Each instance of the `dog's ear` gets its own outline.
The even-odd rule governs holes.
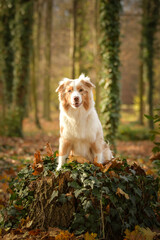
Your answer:
[[[83,73],[79,76],[79,80],[86,86],[90,88],[95,88],[95,85],[91,82],[89,77],[84,75]]]
[[[69,81],[69,79],[68,78],[64,78],[63,80],[59,82],[59,85],[57,89],[56,88],[56,92],[60,92],[64,89],[65,83]]]

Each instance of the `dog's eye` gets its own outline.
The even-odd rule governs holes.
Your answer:
[[[82,92],[83,90],[84,89],[80,89],[79,92]]]
[[[71,88],[70,90],[69,88],[68,92],[72,92]]]

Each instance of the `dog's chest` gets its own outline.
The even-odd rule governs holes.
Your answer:
[[[64,132],[64,136],[67,138],[72,139],[70,140],[76,139],[80,139],[84,140],[93,141],[96,137],[96,133],[94,120],[93,120],[92,116],[84,116],[80,114],[73,118],[63,117],[62,122],[63,120]]]

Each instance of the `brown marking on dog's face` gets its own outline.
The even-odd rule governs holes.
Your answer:
[[[84,95],[83,96],[82,100],[83,98],[83,105],[86,110],[88,110],[90,106],[90,104],[88,92]]]
[[[70,81],[66,81],[60,85],[57,90],[59,93],[59,98],[65,111],[68,111],[69,107],[70,109],[69,98],[69,94],[67,94],[71,91],[72,87],[67,88],[68,85],[69,87]]]
[[[80,84],[77,86],[77,91],[79,91],[80,95],[81,93],[83,106],[85,109],[86,110],[88,110],[90,106],[90,96],[89,91],[90,91],[86,85],[83,83],[86,81],[81,80]]]
[[[73,86],[68,85],[67,89],[66,87],[66,91],[69,95],[73,90]]]
[[[90,106],[91,97],[91,88],[95,86],[89,81],[81,80],[78,82],[72,80],[66,79],[63,83],[62,81],[60,85],[57,89],[57,90],[59,93],[59,98],[65,111],[69,111],[67,110],[71,107],[78,108],[82,103],[85,110],[88,110]],[[76,95],[75,91],[79,92]],[[80,96],[81,94],[81,98]]]
[[[95,87],[95,86],[92,82],[83,80],[80,81],[87,87],[90,88]]]

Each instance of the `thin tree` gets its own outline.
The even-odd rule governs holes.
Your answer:
[[[89,28],[87,20],[87,13],[88,5],[89,3],[85,0],[80,0],[82,1],[78,1],[78,2],[77,19],[77,51],[79,70],[79,76],[82,72],[83,73],[87,74],[89,69],[88,68],[88,64],[89,60],[87,55],[87,51],[88,52],[86,47],[89,40]]]
[[[34,22],[32,34],[32,41],[31,60],[31,64],[30,69],[31,69],[30,73],[31,79],[31,85],[33,102],[34,112],[35,123],[38,128],[42,128],[41,127],[38,115],[38,106],[37,91],[38,85],[37,87],[37,82],[39,79],[39,61],[40,53],[39,55],[40,49],[39,51],[40,46],[39,41],[40,35],[40,31],[39,20],[40,22],[39,15],[39,10],[40,6],[41,6],[39,1],[35,2],[34,3]]]
[[[3,86],[3,93],[4,105],[7,108],[11,105],[12,101],[12,97],[13,77],[13,57],[14,57],[12,45],[12,38],[11,29],[14,19],[14,15],[15,7],[13,3],[13,0],[3,0],[1,1],[0,14],[0,65],[1,79]],[[5,113],[5,108],[4,111]]]
[[[120,17],[121,5],[120,0],[101,0],[100,5],[100,19],[101,35],[102,33],[100,46],[101,48],[101,54],[103,63],[102,74],[102,79],[101,83],[103,87],[103,94],[101,104],[102,106],[101,111],[103,119],[103,125],[105,133],[105,139],[110,141],[113,145],[115,143],[115,139],[117,131],[119,121],[120,101],[120,89],[119,84],[120,76],[119,67],[120,63],[119,58],[119,51],[120,43],[119,39],[120,31]]]
[[[154,46],[155,34],[157,30],[157,26],[159,17],[160,1],[158,0],[142,0],[142,49],[143,69],[143,75],[146,80],[147,83],[148,81],[148,97],[149,115],[153,118],[153,100],[154,80],[153,64],[154,56]],[[151,118],[149,120],[149,127],[152,129],[154,127],[152,118]]]
[[[100,88],[99,84],[100,72],[100,56],[99,51],[100,53],[99,40],[99,16],[100,4],[100,0],[95,0],[94,13],[94,37],[95,41],[94,46],[94,65],[96,80],[96,100],[95,104],[98,115],[100,111]]]
[[[76,74],[76,56],[77,40],[77,16],[78,4],[79,0],[73,0],[73,44],[72,59],[72,70],[71,75],[73,80],[74,79]]]
[[[51,119],[50,112],[50,89],[51,71],[51,52],[52,34],[52,25],[53,7],[53,0],[47,0],[46,3],[46,17],[45,15],[46,21],[45,27],[46,29],[46,47],[45,52],[46,64],[46,68],[44,82],[44,90],[43,115],[47,120],[49,120]]]
[[[15,21],[14,25],[15,29],[15,34],[13,35],[14,57],[13,67],[14,67],[13,89],[13,93],[12,112],[16,113],[16,118],[17,120],[14,125],[14,133],[19,136],[22,136],[22,124],[25,112],[26,104],[26,99],[29,80],[29,65],[30,47],[32,27],[33,17],[33,0],[25,1],[27,0],[17,0],[15,4],[16,9],[15,16]]]

